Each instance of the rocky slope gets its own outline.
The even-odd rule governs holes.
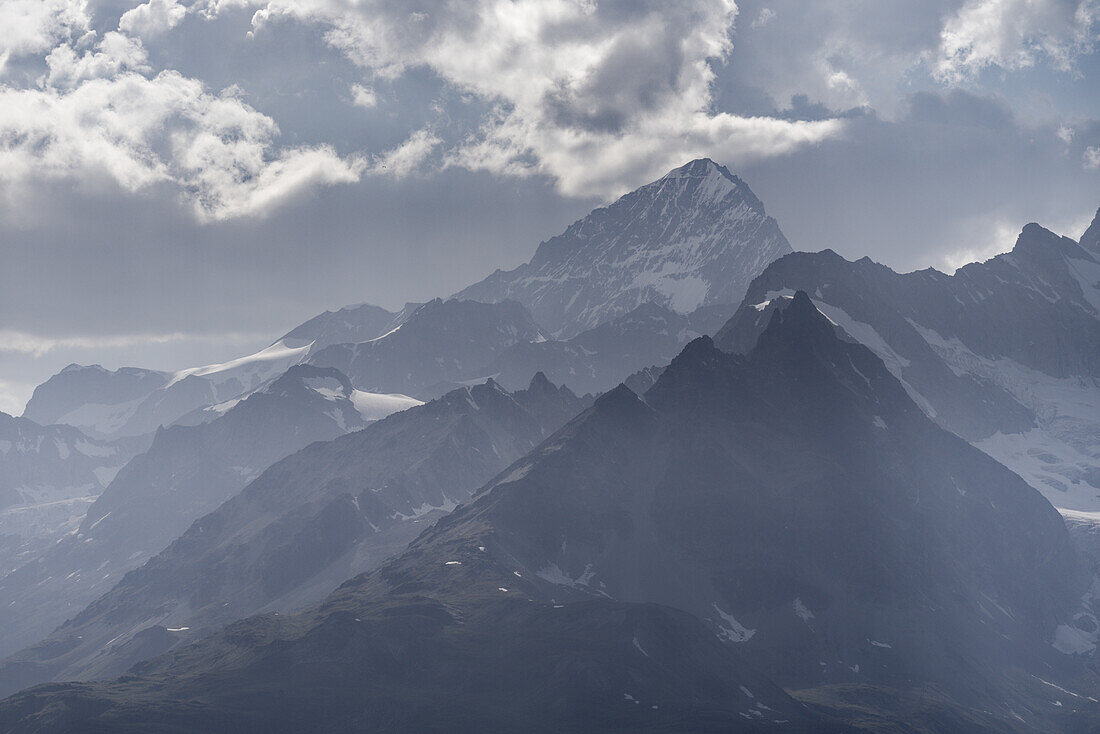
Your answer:
[[[304,365],[293,368],[267,387],[234,405],[223,405],[221,414],[212,421],[194,426],[179,426],[157,432],[148,451],[129,461],[95,500],[72,533],[0,579],[0,652],[9,653],[44,635],[122,579],[123,575],[160,551],[197,519],[228,499],[273,462],[315,441],[331,439],[367,424],[352,399],[357,397],[345,377],[336,371]],[[388,404],[391,411],[417,404],[414,400]]]
[[[619,387],[487,485],[475,500],[437,523],[394,560],[346,583],[323,603],[299,615],[251,617],[191,646],[144,663],[113,683],[51,685],[26,691],[0,704],[0,727],[53,731],[146,731],[152,720],[164,730],[313,731],[353,728],[360,731],[835,731],[854,725],[893,731],[1053,731],[1096,726],[1097,707],[1083,692],[1096,687],[1095,675],[1051,645],[1086,582],[1057,512],[1019,478],[927,418],[877,356],[859,344],[844,342],[803,293],[772,315],[755,348],[743,357],[722,352],[706,337],[690,343],[643,397]]]
[[[1022,475],[1058,507],[1088,511],[1100,508],[1100,260],[1085,247],[1034,225],[1026,226],[1011,252],[961,268],[952,276],[930,270],[900,275],[865,258],[851,263],[831,252],[790,254],[773,264],[753,283],[735,320],[716,339],[727,350],[746,351],[773,298],[805,289],[825,315],[878,354],[926,413]]]
[[[105,442],[90,438],[71,426],[59,425],[42,426],[30,420],[0,413],[0,577],[5,575],[35,553],[76,528],[86,511],[127,461],[147,447],[142,441]]]
[[[483,381],[487,373],[480,371],[512,345],[543,340],[544,336],[525,308],[517,303],[509,301],[491,304],[469,301],[436,299],[416,309],[403,324],[379,338],[354,344],[338,344],[323,349],[308,357],[311,364],[334,367],[347,374],[356,388],[374,392],[399,392],[425,399],[439,396],[466,380]]]
[[[564,233],[540,244],[531,262],[510,271],[496,271],[484,280],[461,291],[456,297],[488,302],[513,299],[530,308],[536,322],[563,340],[624,314],[649,301],[684,315],[709,304],[738,303],[750,281],[775,259],[792,251],[774,219],[767,216],[762,203],[742,180],[707,158],[691,162],[574,223]]]
[[[316,443],[274,464],[241,492],[213,512],[199,519],[176,541],[40,643],[11,657],[0,668],[0,690],[8,694],[21,686],[51,678],[90,678],[119,674],[136,661],[197,638],[223,624],[263,610],[293,610],[320,600],[343,580],[374,567],[400,549],[428,523],[465,500],[488,479],[529,450],[590,403],[538,376],[527,389],[509,394],[494,383],[456,390],[433,402],[393,415],[360,431],[329,442]]]
[[[650,365],[667,364],[691,339],[700,335],[690,318],[652,303],[646,303],[626,314],[566,340],[550,340],[520,343],[509,348],[482,370],[510,389],[524,385],[535,372],[544,372],[551,381],[568,386],[577,393],[599,393],[612,388],[631,374]]]

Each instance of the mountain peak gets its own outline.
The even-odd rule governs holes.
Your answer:
[[[738,303],[750,283],[772,260],[793,251],[774,219],[768,217],[762,203],[744,182],[710,159],[702,158],[688,162],[574,223],[563,233],[542,243],[529,263],[509,272],[497,271],[484,280],[460,292],[456,297],[492,302],[513,298],[531,309],[536,321],[561,339],[571,337],[631,311],[648,300],[683,315],[705,305]]]
[[[831,322],[815,306],[805,291],[799,290],[794,295],[789,304],[784,308],[777,308],[773,311],[768,325],[761,334],[757,342],[758,346],[769,346],[780,343],[819,344],[823,341],[829,342],[837,340],[836,332]]]
[[[700,158],[691,161],[671,171],[645,188],[656,187],[659,196],[672,199],[681,207],[685,198],[694,206],[701,208],[744,205],[761,216],[765,216],[765,207],[744,182],[723,166],[708,158]]]
[[[661,180],[688,177],[721,176],[733,182],[741,183],[728,169],[709,158],[704,158],[695,159],[668,172]]]
[[[557,388],[551,382],[547,377],[543,371],[539,370],[533,376],[527,389],[530,392],[537,392],[541,393],[552,392],[556,392]]]
[[[1083,246],[1069,238],[1061,236],[1035,223],[1029,223],[1023,228],[1012,250],[1012,254],[1048,263],[1053,258],[1082,256],[1081,250]],[[1086,241],[1084,236],[1082,242]]]

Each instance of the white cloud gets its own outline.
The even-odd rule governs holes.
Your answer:
[[[375,108],[378,102],[377,96],[372,88],[359,84],[353,84],[350,89],[352,97],[352,102],[357,106],[367,109]]]
[[[996,66],[1010,71],[1030,67],[1043,58],[1060,70],[1070,70],[1077,56],[1092,49],[1095,39],[1095,27],[1100,18],[1100,4],[1095,0],[968,0],[961,9],[947,19],[941,32],[939,55],[934,70],[940,79],[949,82],[961,81],[988,67]]]
[[[58,350],[89,349],[97,350],[126,348],[136,346],[190,342],[213,343],[228,343],[233,344],[262,338],[266,335],[231,332],[212,334],[204,334],[177,332],[65,337],[54,337],[38,335],[11,329],[0,329],[0,353],[10,353],[35,357],[39,357]]]
[[[84,0],[4,0],[0,6],[0,74],[10,59],[48,51],[60,42],[78,38],[88,30],[90,20]]]
[[[87,32],[76,43],[64,39],[44,57],[47,72],[35,86],[0,85],[0,185],[13,201],[12,193],[34,181],[104,175],[131,193],[156,184],[174,185],[202,221],[247,216],[263,216],[291,197],[316,186],[357,181],[365,167],[359,158],[343,158],[327,145],[281,148],[275,143],[279,132],[275,121],[246,104],[235,87],[214,95],[200,82],[168,69],[153,75],[143,43],[123,32],[111,31],[94,43],[95,33]],[[173,4],[154,0],[123,15],[120,28],[133,29],[179,16]],[[59,28],[79,27],[80,14],[57,12],[47,17],[55,20],[53,30],[40,33],[39,46],[65,36]]]
[[[190,201],[201,219],[221,219],[249,215],[263,215],[295,193],[317,185],[352,181],[358,178],[362,164],[344,159],[325,146],[278,150],[273,141],[279,130],[273,120],[247,105],[231,92],[216,97],[205,90],[200,82],[166,70],[150,78],[128,70],[112,75],[111,63],[100,64],[86,55],[74,64],[68,57],[64,67],[77,70],[73,88],[18,89],[0,86],[0,184],[14,186],[35,180],[104,173],[131,193],[163,181],[177,186]],[[86,69],[103,67],[109,76],[80,79]]]
[[[121,17],[119,23],[119,30],[146,39],[153,38],[175,27],[183,20],[187,13],[187,8],[175,0],[150,0],[125,12]]]
[[[761,9],[756,18],[752,21],[751,26],[754,30],[765,26],[776,17],[775,11],[766,7]]]
[[[1082,164],[1086,170],[1095,170],[1100,169],[1100,147],[1094,146],[1089,146],[1083,151]]]
[[[969,244],[948,253],[942,257],[940,265],[945,272],[952,273],[959,268],[972,262],[983,262],[997,255],[1011,250],[1021,229],[1021,223],[1008,218],[978,216],[964,223],[961,228],[966,235],[961,239]]]
[[[401,178],[421,167],[433,152],[443,142],[440,138],[428,129],[422,129],[413,132],[406,141],[392,150],[376,158],[372,166],[372,172],[380,174],[386,174]]]
[[[414,13],[398,0],[361,3],[350,0],[275,0],[257,5],[252,24],[257,34],[276,19],[295,18],[324,27],[327,39],[374,78],[392,78],[410,68],[427,68],[461,92],[491,103],[493,111],[473,134],[445,152],[446,164],[509,174],[544,173],[557,181],[563,193],[611,196],[694,155],[711,154],[734,163],[782,153],[839,133],[841,122],[797,123],[774,119],[738,117],[713,111],[714,65],[722,63],[732,47],[730,36],[738,9],[732,0],[694,0],[682,3],[593,2],[589,0],[476,0],[466,3],[427,2]],[[409,152],[423,152],[427,138],[410,142]]]
[[[147,54],[140,41],[131,38],[119,32],[108,32],[93,50],[78,54],[71,45],[62,45],[52,50],[45,60],[48,68],[46,83],[49,87],[70,88],[86,80],[112,77],[125,70],[148,71]]]

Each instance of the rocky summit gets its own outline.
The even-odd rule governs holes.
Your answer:
[[[738,303],[750,282],[773,260],[792,251],[788,241],[745,182],[710,159],[696,159],[577,221],[563,233],[540,244],[531,262],[510,271],[496,271],[484,280],[461,291],[457,297],[490,302],[510,299],[526,304],[539,324],[558,336],[568,338],[651,302],[685,315],[705,305]]]

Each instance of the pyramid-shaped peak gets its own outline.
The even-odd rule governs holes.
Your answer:
[[[710,159],[702,158],[689,162],[573,223],[563,233],[540,244],[531,261],[510,272],[499,271],[459,293],[459,297],[483,301],[515,299],[530,308],[537,323],[559,338],[568,338],[629,312],[648,300],[679,314],[688,314],[701,306],[739,302],[752,279],[772,260],[793,251],[774,219],[768,217],[761,202],[744,182]]]
[[[700,158],[691,161],[671,171],[661,178],[623,198],[627,200],[641,192],[651,191],[656,198],[671,197],[678,200],[677,206],[683,206],[686,201],[704,208],[722,208],[742,203],[752,211],[762,216],[766,215],[763,204],[743,180],[731,173],[729,169],[708,158]]]
[[[558,388],[548,378],[542,370],[535,372],[532,378],[527,389],[529,392],[541,394],[548,394],[558,393]]]
[[[768,325],[762,333],[757,342],[758,348],[772,346],[779,344],[795,344],[804,346],[839,341],[835,327],[825,315],[821,313],[804,291],[799,290],[785,307],[778,308],[773,311]]]

